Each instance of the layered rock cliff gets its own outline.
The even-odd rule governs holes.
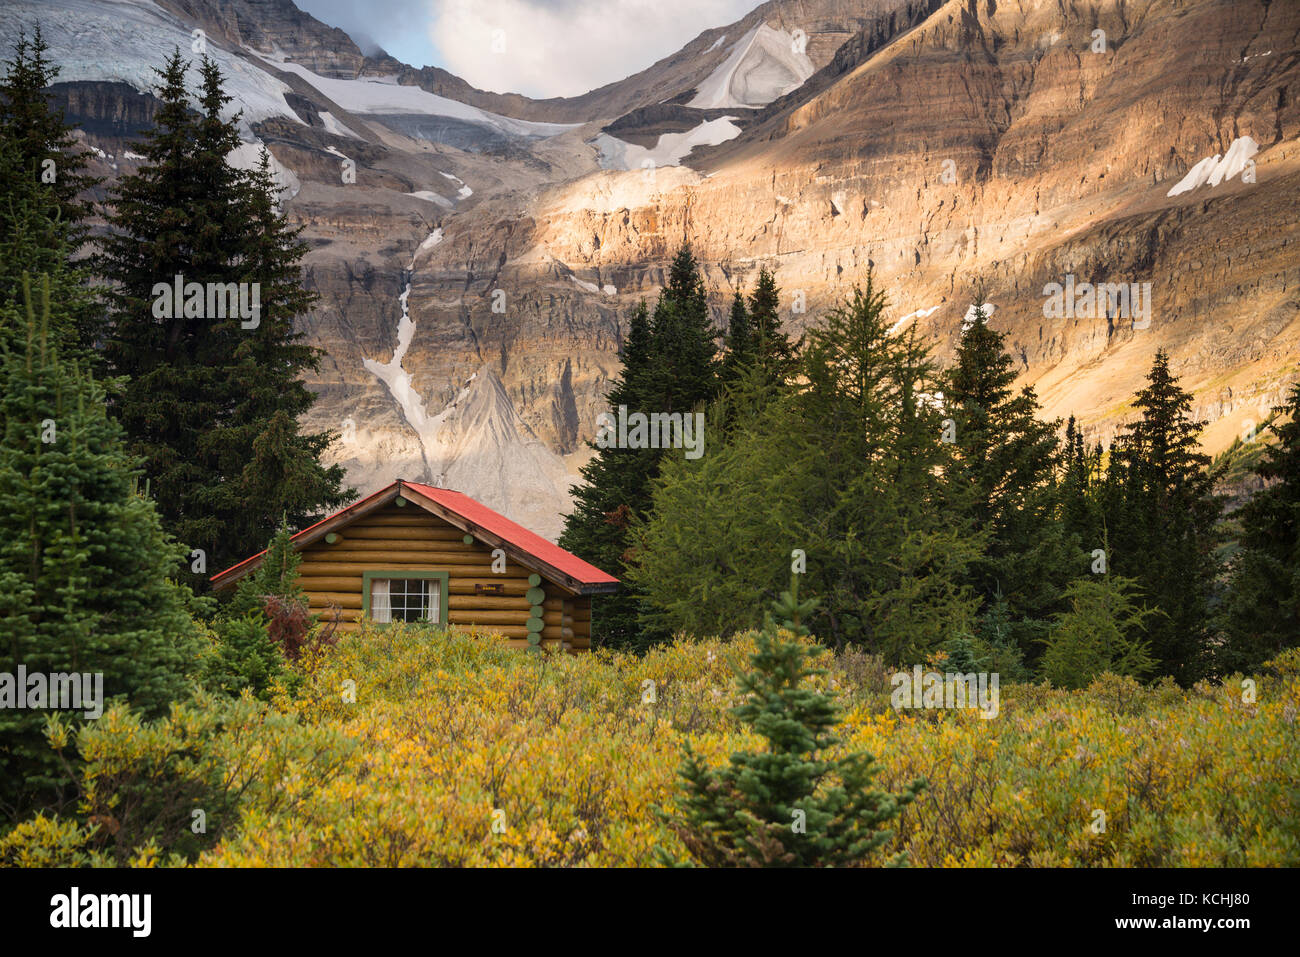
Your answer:
[[[365,58],[351,41],[280,0],[19,0],[0,12],[0,41],[43,16],[64,75],[60,94],[110,174],[130,163],[131,128],[148,115],[147,62],[202,27],[245,112],[248,139],[267,146],[295,183],[286,207],[312,244],[306,278],[322,299],[302,327],[328,356],[312,386],[321,397],[309,424],[345,433],[334,454],[364,492],[399,477],[450,484],[553,536],[612,377],[630,306],[656,294],[676,246],[690,240],[703,263],[720,324],[731,294],[767,265],[784,291],[791,328],[804,327],[872,269],[890,291],[898,334],[913,329],[950,357],[971,303],[985,300],[1050,416],[1078,415],[1091,435],[1106,440],[1131,414],[1128,401],[1160,347],[1195,396],[1211,451],[1254,424],[1300,374],[1299,151],[1300,5],[1266,0],[1101,0],[1085,5],[1042,0],[809,0],[765,3],[735,25],[707,30],[676,54],[627,79],[576,98],[542,101],[478,91],[442,70],[414,70],[383,55]],[[118,31],[114,58],[90,58],[83,39],[93,30]],[[78,29],[49,25],[53,7],[78,16]],[[1098,306],[1084,284],[1113,286]],[[1068,304],[1044,294],[1057,286],[1072,291]]]

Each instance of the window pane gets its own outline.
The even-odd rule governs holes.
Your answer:
[[[392,621],[392,607],[390,603],[390,582],[386,580],[373,580],[371,587],[371,600],[370,605],[372,621],[383,623]]]
[[[395,579],[390,582],[390,596],[393,620],[413,622],[428,618],[428,596],[427,579]]]
[[[441,600],[440,591],[441,583],[439,579],[430,579],[425,581],[427,587],[426,598],[426,616],[430,622],[441,624],[440,619]]]
[[[424,620],[440,624],[441,602],[441,585],[439,579],[397,579],[385,580],[375,579],[371,585],[371,619],[377,622],[401,621],[414,622]]]

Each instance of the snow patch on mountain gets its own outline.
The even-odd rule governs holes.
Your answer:
[[[319,111],[318,115],[322,122],[327,132],[338,136],[361,140],[364,139],[343,124],[328,111]]]
[[[600,152],[599,163],[602,169],[627,170],[680,165],[696,146],[721,144],[740,135],[742,129],[734,123],[736,117],[727,116],[702,123],[687,132],[662,134],[654,148],[648,149],[602,133],[593,141]]]
[[[280,192],[280,202],[285,202],[297,195],[301,187],[301,182],[293,171],[278,160],[271,151],[267,150],[271,175]],[[259,167],[265,146],[259,139],[252,142],[243,143],[227,156],[227,161],[234,169],[253,170]]]
[[[941,307],[938,306],[917,310],[902,317],[887,330],[887,335],[892,335],[901,330],[906,324],[915,319],[925,318],[932,314]]]
[[[469,187],[458,177],[452,174],[444,172],[439,172],[442,176],[455,182],[459,186],[458,195],[460,199],[467,199],[473,195],[473,190]]]
[[[975,304],[970,305],[962,320],[962,332],[964,333],[973,325],[976,320],[976,313],[977,309],[982,308],[986,320],[992,316],[996,309],[996,305],[986,302],[979,306]]]
[[[396,349],[387,363],[365,358],[362,365],[383,382],[418,439],[429,478],[436,485],[463,490],[516,521],[552,540],[558,537],[568,503],[563,491],[573,481],[561,458],[544,445],[519,416],[502,383],[488,364],[475,372],[447,406],[434,415],[428,415],[425,402],[412,385],[412,373],[403,366],[417,327],[409,312],[410,282],[399,297],[401,308]],[[443,236],[440,228],[427,238],[421,249],[437,244]]]
[[[402,411],[407,421],[416,432],[423,446],[427,447],[437,439],[437,426],[426,414],[423,401],[413,388],[411,374],[402,368],[402,362],[409,348],[415,332],[415,323],[409,314],[410,283],[408,282],[399,297],[401,312],[398,328],[398,342],[392,358],[385,364],[369,358],[363,359],[363,367],[384,383]]]
[[[1203,185],[1215,186],[1242,173],[1259,150],[1258,144],[1249,135],[1234,140],[1225,154],[1205,158],[1192,167],[1183,179],[1168,191],[1167,196],[1172,197],[1193,191]]]
[[[557,135],[582,124],[563,124],[526,121],[503,116],[428,92],[416,86],[398,84],[392,77],[348,79],[322,77],[300,64],[286,62],[281,65],[286,71],[293,72],[346,111],[364,115],[404,115],[417,114],[448,117],[495,128],[502,133],[525,138],[543,138]]]
[[[450,209],[454,205],[452,201],[432,191],[426,190],[422,190],[407,193],[407,195],[429,202],[433,203],[445,209]]]
[[[9,54],[21,29],[29,36],[38,22],[49,47],[48,58],[61,67],[59,82],[92,81],[124,82],[140,92],[153,92],[159,77],[154,73],[178,47],[191,64],[185,80],[192,89],[199,86],[198,58],[191,46],[193,40],[189,26],[149,0],[7,0],[0,5],[0,46]],[[206,50],[226,78],[225,90],[233,99],[222,112],[228,117],[242,110],[241,126],[247,139],[252,139],[249,124],[281,115],[301,125],[302,121],[284,99],[288,86],[247,61],[220,48],[209,39]]]
[[[430,233],[417,249],[417,254],[433,248],[443,240],[443,232],[442,228],[437,228]],[[414,256],[412,262],[412,267],[414,264]]]
[[[585,291],[594,295],[599,295],[612,296],[617,294],[617,288],[610,284],[600,285],[579,279],[577,276],[570,274],[569,278],[576,284]]]
[[[790,34],[761,23],[735,44],[730,55],[697,88],[697,95],[686,105],[701,109],[762,107],[799,87],[815,72],[814,64]]]

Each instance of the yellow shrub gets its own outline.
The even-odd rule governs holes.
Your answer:
[[[639,658],[609,653],[526,656],[491,637],[400,626],[366,630],[303,662],[303,682],[295,697],[281,689],[269,707],[254,701],[189,703],[152,725],[113,711],[77,741],[88,764],[86,806],[111,817],[115,790],[152,778],[234,795],[231,813],[195,859],[200,866],[466,865],[471,866],[642,866],[655,862],[655,847],[682,851],[662,817],[682,794],[677,772],[686,743],[713,764],[758,744],[728,713],[737,702],[735,678],[753,647],[752,639],[675,643]],[[821,661],[829,672],[817,681],[838,695],[845,710],[840,750],[868,750],[880,761],[879,787],[893,792],[920,776],[929,786],[898,820],[892,847],[922,866],[1247,866],[1300,864],[1300,760],[1294,747],[1300,655],[1285,656],[1256,677],[1255,698],[1244,693],[1241,676],[1187,690],[1104,676],[1081,692],[1036,685],[1003,685],[999,716],[987,720],[970,711],[895,711],[889,706],[889,675],[877,659],[853,652]],[[72,821],[38,817],[0,840],[0,863],[102,863],[91,834]],[[165,841],[115,855],[124,864],[178,863]]]

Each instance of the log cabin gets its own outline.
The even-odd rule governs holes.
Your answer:
[[[298,583],[307,596],[311,613],[338,623],[339,632],[357,632],[363,620],[379,623],[422,620],[504,636],[510,644],[521,648],[587,651],[591,642],[591,596],[616,592],[620,581],[466,495],[455,491],[400,480],[294,535],[291,540],[301,559]],[[214,590],[227,590],[260,565],[265,551],[211,577]]]

